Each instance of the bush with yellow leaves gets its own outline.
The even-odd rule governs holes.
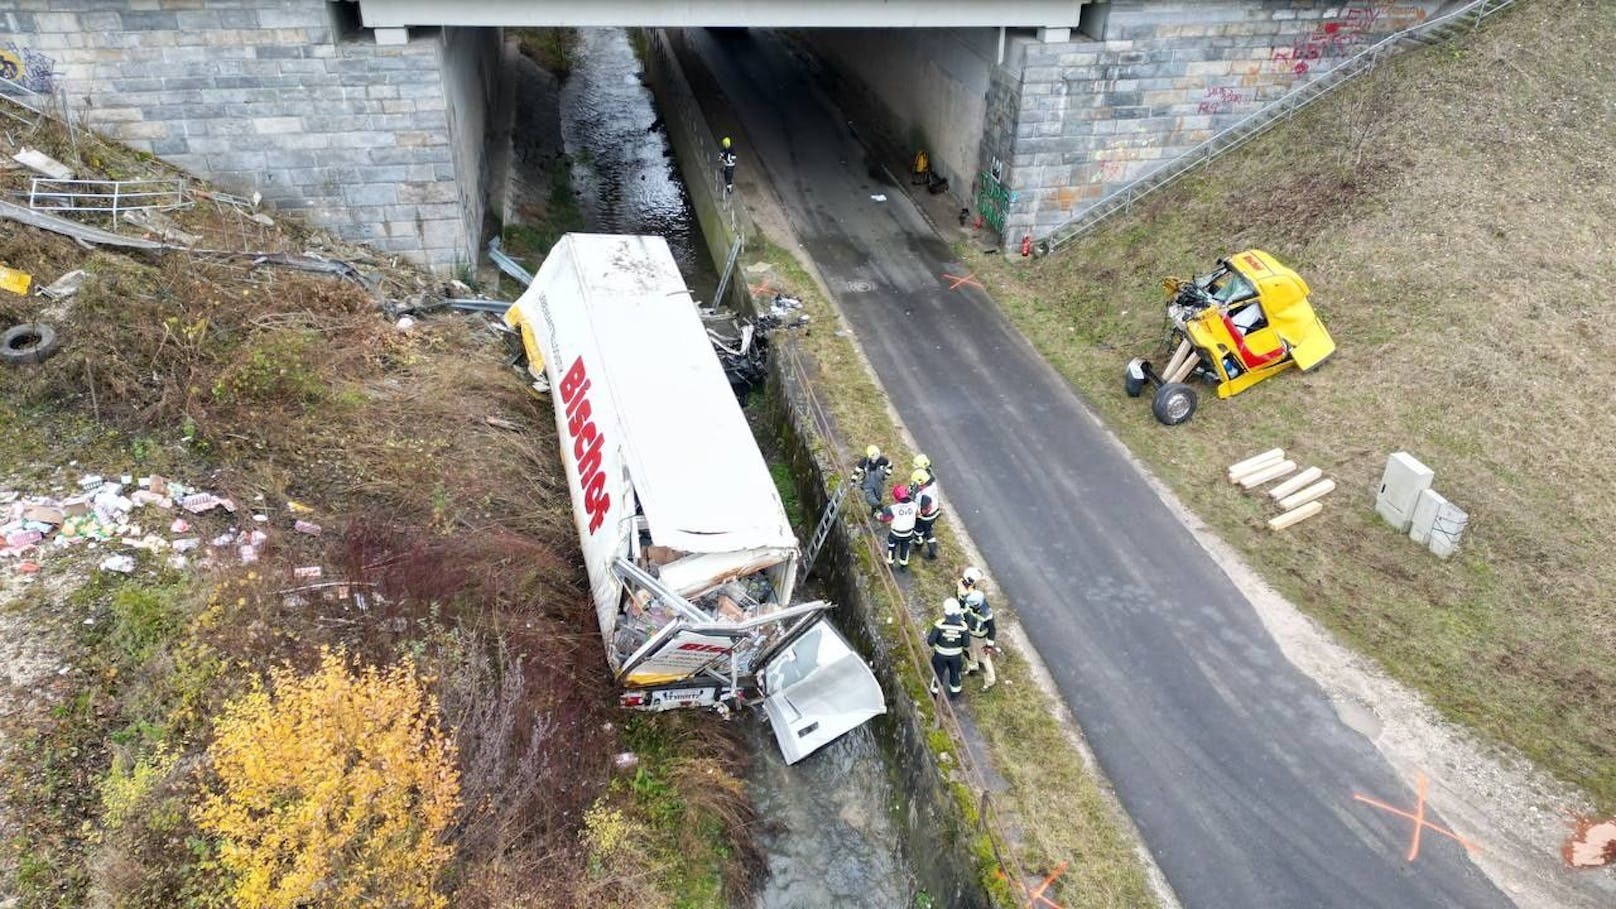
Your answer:
[[[218,780],[194,814],[200,827],[219,839],[219,862],[233,875],[233,902],[244,909],[289,909],[298,905],[440,907],[447,903],[436,884],[453,851],[441,840],[458,807],[459,785],[455,747],[438,729],[436,703],[408,661],[383,669],[371,665],[355,671],[343,653],[324,651],[318,670],[304,677],[285,667],[226,707],[215,726],[216,739],[208,752]]]

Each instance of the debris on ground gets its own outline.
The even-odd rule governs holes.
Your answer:
[[[59,300],[68,298],[77,293],[82,286],[87,276],[87,272],[82,269],[75,269],[64,274],[55,281],[39,290],[39,294],[51,300]]]
[[[4,266],[0,266],[0,288],[19,295],[26,295],[32,282],[32,275],[25,271]]]
[[[67,180],[73,177],[72,171],[65,165],[46,154],[33,148],[24,147],[12,156],[13,160],[36,172],[55,180]]]
[[[171,553],[169,565],[185,567],[188,561],[185,554],[203,548],[203,537],[186,517],[162,518],[142,523],[141,512],[186,511],[196,515],[215,514],[227,520],[239,510],[234,500],[156,475],[137,478],[128,475],[112,478],[90,473],[77,480],[78,494],[63,496],[26,496],[15,490],[0,490],[0,560],[30,556],[30,560],[18,562],[17,569],[27,574],[41,570],[37,556],[74,547],[96,548],[107,543],[125,549],[100,561],[101,570],[129,573],[135,569],[134,552],[143,551],[156,555]],[[211,536],[203,564],[213,561],[213,551],[231,551],[241,564],[257,563],[271,534],[257,527],[231,526]],[[324,532],[322,526],[299,518],[291,524],[294,532],[315,537]],[[293,513],[313,511],[300,503],[287,503]],[[253,523],[269,524],[269,516],[255,513]],[[149,527],[167,527],[169,536]]]

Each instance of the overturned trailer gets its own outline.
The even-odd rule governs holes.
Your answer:
[[[529,288],[505,316],[521,333],[530,369],[552,396],[577,526],[606,653],[624,707],[647,710],[703,706],[724,713],[737,706],[762,706],[788,763],[794,762],[885,710],[881,690],[868,666],[826,619],[827,601],[793,602],[800,552],[781,500],[666,242],[660,237],[569,234],[552,248]]]

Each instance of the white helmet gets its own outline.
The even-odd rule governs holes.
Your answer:
[[[979,584],[983,576],[981,569],[974,566],[965,568],[962,574],[962,579],[972,585]]]
[[[952,597],[945,599],[943,605],[943,611],[944,615],[958,615],[964,613],[961,605],[957,599]]]
[[[985,600],[984,594],[979,590],[972,590],[965,596],[965,605],[972,607],[981,606]]]

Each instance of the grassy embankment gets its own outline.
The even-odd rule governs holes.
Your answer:
[[[157,554],[135,551],[139,568],[127,578],[94,569],[116,545],[44,552],[31,582],[6,563],[5,627],[25,630],[51,654],[42,682],[5,692],[2,892],[20,895],[22,906],[219,906],[231,903],[220,863],[224,842],[199,827],[194,811],[218,781],[206,755],[223,705],[276,665],[308,670],[327,646],[373,666],[412,660],[441,707],[437,718],[456,747],[460,808],[447,832],[454,856],[437,882],[453,906],[721,906],[748,889],[757,868],[739,770],[746,756],[709,716],[625,717],[617,711],[583,577],[548,402],[532,398],[477,319],[443,315],[401,332],[378,314],[369,293],[332,279],[172,253],[156,256],[86,250],[57,235],[0,222],[0,261],[46,282],[74,267],[90,272],[80,293],[48,318],[61,330],[62,351],[41,365],[0,372],[0,488],[65,495],[83,473],[163,475],[235,498],[241,514],[187,515],[204,541],[234,525],[271,531],[257,563],[241,564],[230,547],[179,569]],[[267,228],[207,203],[175,217],[210,246],[300,251],[312,244],[382,275],[382,295],[398,299],[433,287],[422,278],[283,222]],[[80,133],[76,145],[50,126],[25,138],[87,175],[151,176],[158,164]],[[293,567],[317,565],[346,589],[289,596]],[[0,293],[0,323],[41,318],[42,299]],[[310,506],[321,536],[292,533],[292,501]],[[137,519],[161,532],[175,515],[146,509]],[[614,754],[636,752],[636,768],[614,769]],[[485,416],[514,422],[517,432],[491,426]]]
[[[1014,832],[1016,858],[1028,873],[1046,873],[1063,860],[1072,864],[1050,891],[1059,904],[1071,907],[1138,907],[1153,902],[1140,865],[1097,786],[1052,716],[1052,706],[1032,680],[1026,663],[1011,651],[998,661],[1000,684],[984,694],[977,679],[968,679],[964,704],[974,717],[995,770],[1004,778],[1005,789],[993,797],[999,819]],[[761,243],[747,258],[769,264],[773,289],[799,295],[811,319],[811,331],[777,343],[799,345],[807,368],[816,376],[836,376],[835,382],[817,382],[815,388],[837,430],[839,453],[820,452],[830,460],[848,464],[872,441],[904,466],[913,458],[889,414],[887,400],[844,330],[837,314],[805,270],[785,251]],[[954,594],[954,580],[967,563],[946,517],[937,530],[941,542],[938,561],[912,560],[906,605],[892,602],[877,584],[878,608],[889,617],[905,607],[918,619],[921,634],[938,612],[943,599]],[[930,714],[930,667],[903,660],[902,624],[889,621],[890,652],[897,654],[906,694]],[[998,865],[984,836],[973,842],[985,883],[1005,905],[1020,905],[994,871]],[[963,774],[954,774],[951,786],[966,818],[974,825],[978,812],[977,794]],[[957,754],[958,746],[940,729],[931,733],[932,749],[940,755]],[[873,578],[886,569],[861,547],[855,552],[866,575]],[[999,597],[993,602],[1002,615],[1013,615],[1014,605]],[[945,768],[958,761],[943,757]]]
[[[1605,328],[1616,203],[1616,112],[1607,101],[1616,73],[1616,5],[1585,1],[1527,4],[1465,40],[1403,58],[1056,255],[1036,261],[962,253],[1022,330],[1161,478],[1275,587],[1395,677],[1424,692],[1445,715],[1519,749],[1556,775],[1588,790],[1605,812],[1616,809],[1616,566],[1608,554],[1616,529],[1616,501],[1606,469],[1616,430],[1604,401],[1602,368],[1616,357],[1616,342]],[[1207,269],[1216,257],[1251,247],[1265,248],[1303,273],[1340,351],[1315,374],[1281,376],[1225,402],[1206,392],[1191,423],[1174,429],[1155,424],[1144,401],[1124,397],[1120,372],[1129,356],[1156,355],[1162,335],[1161,277]],[[1371,505],[1388,452],[1408,450],[1436,471],[1436,489],[1468,511],[1472,520],[1460,554],[1442,562],[1380,522]],[[1222,481],[1226,464],[1275,445],[1339,481],[1322,515],[1277,536],[1266,530],[1264,504]]]

